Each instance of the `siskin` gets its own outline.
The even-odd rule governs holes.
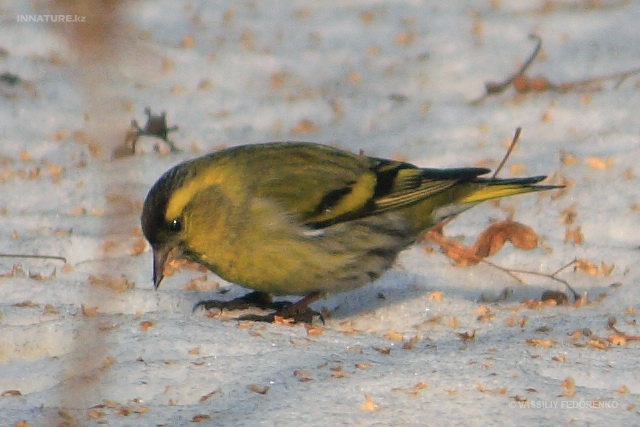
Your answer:
[[[226,280],[257,291],[235,301],[260,303],[266,307],[271,295],[299,295],[305,297],[295,304],[283,306],[270,305],[283,317],[294,317],[309,310],[308,304],[328,294],[347,291],[374,281],[393,264],[399,253],[412,244],[434,225],[483,201],[517,194],[559,188],[555,186],[537,185],[545,176],[509,179],[479,178],[490,171],[484,168],[436,169],[420,168],[408,163],[364,156],[318,144],[277,142],[230,148],[182,163],[167,171],[152,187],[145,200],[141,219],[143,231],[153,250],[153,279],[156,290],[162,281],[164,265],[169,257],[181,257],[200,263]],[[198,305],[222,308],[233,304],[218,305],[216,301],[206,301]]]

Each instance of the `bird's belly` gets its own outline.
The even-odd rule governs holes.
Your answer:
[[[382,218],[368,218],[336,225],[320,230],[301,230],[294,236],[272,235],[267,239],[263,239],[260,244],[247,244],[241,246],[226,269],[213,270],[224,278],[241,286],[276,295],[306,295],[312,292],[331,293],[339,293],[360,287],[375,280],[392,266],[399,252],[412,243],[415,237],[407,233],[403,225],[393,217],[386,216]]]

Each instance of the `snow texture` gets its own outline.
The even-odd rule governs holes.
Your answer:
[[[63,9],[68,2],[1,2],[0,45],[1,100],[0,185],[0,253],[58,255],[67,260],[0,258],[0,425],[72,425],[237,425],[638,425],[639,342],[618,342],[608,324],[613,316],[620,331],[637,337],[640,300],[639,76],[602,82],[600,90],[517,94],[512,87],[475,105],[488,81],[500,81],[515,71],[536,45],[528,33],[540,35],[544,48],[528,72],[559,83],[616,73],[640,67],[640,2],[616,0],[494,1],[160,1],[115,2],[111,17],[98,17],[89,9]],[[565,192],[522,196],[473,208],[445,227],[445,233],[469,245],[492,221],[512,218],[532,227],[541,238],[540,248],[527,252],[507,245],[489,260],[504,267],[551,273],[576,258],[590,262],[593,270],[569,268],[558,274],[590,301],[582,306],[522,304],[548,290],[565,291],[563,284],[544,276],[522,275],[525,285],[487,263],[461,268],[436,247],[423,241],[402,254],[395,268],[372,285],[320,301],[313,307],[332,311],[324,326],[244,324],[227,317],[209,317],[191,308],[201,299],[239,297],[245,290],[201,270],[186,269],[168,278],[157,292],[151,284],[151,253],[140,244],[139,215],[147,190],[164,171],[179,162],[225,146],[280,140],[307,140],[432,167],[497,166],[517,126],[524,128],[521,140],[501,175],[551,175],[550,182],[572,184]],[[170,137],[183,151],[170,154],[158,139],[141,137],[135,156],[111,158],[135,118],[143,126],[148,105],[154,114],[166,110],[168,124],[180,126]],[[43,22],[64,13],[63,22]]]

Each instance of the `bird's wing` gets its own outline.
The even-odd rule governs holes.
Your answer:
[[[370,168],[361,174],[354,184],[333,191],[324,199],[324,203],[318,206],[313,215],[306,218],[307,225],[316,228],[320,228],[343,221],[377,214],[392,210],[406,207],[423,200],[460,182],[474,179],[479,175],[487,173],[487,169],[476,168],[454,169],[422,169],[407,163],[373,158],[369,158]]]
[[[276,200],[288,211],[300,218],[306,226],[317,229],[341,222],[405,207],[425,199],[462,181],[469,181],[490,170],[482,168],[447,169],[422,169],[408,163],[381,159],[348,153],[323,146],[293,145],[287,147],[287,152],[274,150],[274,156],[260,156],[271,164],[262,166],[254,163],[254,167],[264,171],[255,189],[255,195]]]

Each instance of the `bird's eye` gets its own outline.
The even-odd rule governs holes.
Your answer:
[[[174,219],[169,223],[168,227],[170,231],[177,232],[181,231],[183,226],[182,221],[178,219]]]

